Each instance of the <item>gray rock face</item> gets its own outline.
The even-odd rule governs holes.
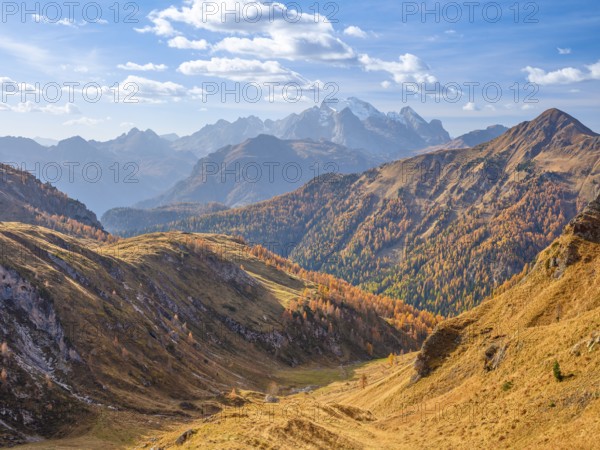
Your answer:
[[[592,242],[600,243],[600,196],[597,199],[589,203],[587,207],[577,216],[570,222],[574,234],[582,238]]]
[[[181,435],[179,436],[175,442],[178,445],[182,445],[189,440],[189,438],[193,436],[196,432],[197,431],[189,429]]]
[[[56,368],[68,372],[67,361],[80,359],[75,350],[69,348],[65,340],[65,333],[50,302],[40,296],[32,285],[21,277],[17,273],[0,266],[0,308],[4,313],[0,319],[3,334],[17,337],[15,350],[19,350],[22,366],[43,374],[52,374]],[[12,316],[22,318],[20,322],[3,323],[4,319]],[[48,355],[48,349],[54,349],[53,353]],[[38,335],[35,340],[33,331]],[[45,339],[39,339],[42,335]]]
[[[71,413],[77,414],[85,406],[87,399],[78,395],[71,386],[74,365],[80,363],[81,359],[75,348],[70,345],[66,330],[61,323],[51,301],[43,297],[34,286],[14,271],[0,265],[0,342],[10,341],[10,345],[6,346],[0,357],[0,363],[6,376],[6,380],[0,383],[0,446],[11,442],[15,444],[39,440],[38,435],[45,435],[52,432],[51,422],[60,411],[47,410],[44,401],[49,404],[58,399],[63,402],[62,406]],[[52,385],[56,389],[47,390],[43,388],[47,385]]]
[[[278,403],[279,401],[279,399],[275,396],[268,394],[270,395],[266,395],[265,398],[264,402],[267,403]]]

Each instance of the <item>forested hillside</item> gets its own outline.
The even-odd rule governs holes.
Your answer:
[[[391,163],[358,175],[321,177],[294,192],[256,205],[170,224],[169,228],[241,235],[250,241],[273,246],[273,250],[290,257],[306,269],[326,271],[375,292],[401,298],[410,304],[442,314],[455,314],[473,307],[507,279],[517,273],[559,234],[562,228],[586,202],[593,198],[600,181],[600,137],[569,115],[557,110],[549,110],[533,121],[520,124],[492,141],[473,148],[441,151]]]

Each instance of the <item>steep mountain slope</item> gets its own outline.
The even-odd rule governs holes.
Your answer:
[[[277,372],[287,367],[310,363],[328,367],[385,354],[395,348],[416,349],[437,319],[399,302],[370,295],[328,276],[306,272],[260,247],[251,248],[237,240],[215,235],[153,234],[107,245],[93,244],[42,228],[15,223],[1,223],[0,244],[3,250],[0,262],[0,427],[0,445],[80,432],[101,421],[110,411],[123,410],[136,414],[190,417],[220,410],[229,400],[223,395],[235,388],[265,389],[273,382],[286,385]]]
[[[71,199],[50,185],[42,183],[29,173],[18,170],[10,166],[0,164],[0,221],[15,221],[48,227],[57,230],[82,236],[99,238],[103,239],[107,237],[94,213],[90,211],[81,203]]]
[[[360,172],[377,165],[380,161],[361,152],[328,142],[307,140],[284,141],[269,135],[261,135],[237,145],[227,146],[199,160],[190,176],[159,197],[138,203],[142,207],[153,207],[182,202],[194,202],[203,203],[216,202],[231,206],[245,205],[267,199],[296,189],[312,179],[327,173],[347,173]]]
[[[324,102],[320,107],[315,106],[297,114],[292,114],[280,120],[262,120],[254,116],[239,119],[232,123],[222,120],[207,126],[190,136],[182,138],[171,145],[176,149],[194,152],[197,156],[202,157],[228,145],[234,145],[262,134],[268,134],[287,140],[323,139],[354,149],[362,149],[375,156],[391,160],[410,155],[412,151],[447,142],[451,139],[439,120],[427,122],[409,107],[404,107],[400,112],[382,113],[370,104],[356,98],[351,98],[337,102]]]
[[[172,224],[176,229],[241,235],[254,242],[274,242],[288,251],[291,258],[306,268],[329,272],[374,291],[401,298],[413,305],[444,314],[453,314],[471,308],[492,292],[493,288],[520,271],[535,255],[555,238],[568,220],[584,205],[596,195],[600,177],[600,137],[569,115],[557,110],[548,110],[533,121],[519,124],[494,140],[470,149],[439,151],[384,165],[360,175],[334,176],[311,183],[292,193],[252,206]]]
[[[420,352],[372,363],[357,371],[354,378],[335,383],[315,392],[287,397],[275,406],[263,405],[248,393],[244,409],[227,408],[212,418],[163,434],[154,444],[166,449],[175,447],[175,441],[186,430],[193,430],[186,436],[188,448],[227,448],[232,439],[238,448],[256,448],[276,441],[281,449],[321,447],[363,449],[403,449],[426,448],[462,449],[481,448],[515,449],[598,448],[597,431],[600,426],[600,201],[595,201],[567,227],[564,233],[538,256],[530,269],[519,274],[503,287],[501,292],[469,312],[440,324],[424,344]]]
[[[181,151],[189,151],[194,153],[198,157],[203,157],[225,146],[238,144],[248,139],[254,138],[263,133],[267,132],[265,125],[261,119],[255,116],[250,116],[246,118],[238,118],[234,123],[222,119],[213,124],[205,125],[203,128],[191,135],[180,138],[172,143],[172,148]]]
[[[227,206],[217,203],[199,204],[201,203],[178,203],[152,209],[120,208],[115,208],[108,211],[102,216],[101,221],[106,230],[111,233],[123,236],[128,235],[130,231],[140,229],[149,229],[155,226],[165,225],[191,217],[196,217],[212,213],[227,210]]]
[[[423,153],[447,149],[456,149],[473,147],[492,140],[501,135],[509,129],[501,125],[492,125],[483,130],[475,130],[460,136],[446,143],[430,147],[420,151],[419,153]]]

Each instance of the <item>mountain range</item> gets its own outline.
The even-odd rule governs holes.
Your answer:
[[[154,208],[115,208],[108,211],[102,216],[102,225],[112,233],[119,235],[128,235],[132,230],[154,226],[166,225],[191,217],[197,217],[203,215],[221,211],[228,209],[228,207],[219,203],[176,203],[168,205]]]
[[[30,139],[7,136],[0,139],[0,162],[31,172],[44,182],[49,182],[72,197],[80,200],[100,216],[110,208],[120,207],[165,205],[165,201],[211,201],[200,192],[194,195],[187,191],[189,185],[198,183],[185,179],[197,175],[198,158],[212,157],[218,160],[226,147],[241,145],[262,135],[271,135],[283,140],[297,141],[296,146],[319,146],[335,148],[334,163],[345,167],[341,172],[361,171],[381,163],[412,155],[418,151],[428,151],[438,145],[463,145],[452,141],[439,120],[426,121],[408,106],[398,112],[382,113],[368,103],[354,97],[337,103],[325,103],[279,120],[262,120],[253,116],[239,119],[232,123],[220,120],[187,137],[180,137],[174,134],[158,135],[152,130],[142,131],[136,128],[109,141],[86,140],[78,136],[59,141],[40,138]],[[225,192],[218,201],[231,206],[261,200],[292,190],[293,186],[284,189],[280,182],[273,190],[263,186],[253,189],[243,182],[237,191],[251,190],[248,194],[234,193],[229,201]],[[272,155],[263,154],[269,161],[283,165],[300,159],[306,161],[306,156],[294,157],[289,162],[277,153],[278,147]],[[490,132],[477,132],[463,142],[479,143],[491,136]],[[308,171],[304,170],[300,182],[308,181]],[[177,194],[176,183],[185,191]],[[341,164],[345,158],[349,164]]]
[[[450,137],[439,120],[426,121],[410,107],[403,107],[400,112],[382,113],[370,104],[356,98],[350,98],[336,103],[325,102],[320,106],[315,106],[297,114],[292,114],[280,120],[263,120],[254,116],[239,119],[232,123],[224,120],[206,126],[190,136],[184,137],[172,144],[174,149],[194,152],[199,157],[205,156],[225,146],[238,143],[256,137],[260,134],[268,134],[286,140],[325,140],[354,149],[361,149],[373,156],[392,160],[411,155],[414,151],[450,141]]]
[[[78,136],[63,140],[53,146],[45,147],[30,139],[10,137],[0,137],[0,161],[19,169],[28,171],[44,182],[48,182],[74,198],[81,200],[99,215],[110,208],[118,206],[127,206],[153,195],[157,195],[170,187],[178,180],[188,175],[196,160],[195,156],[188,152],[176,152],[171,149],[168,142],[150,130],[144,131],[133,129],[128,133],[108,142],[87,141]]]
[[[448,149],[454,149],[474,147],[475,146],[492,140],[499,136],[508,130],[508,128],[502,125],[492,125],[482,130],[475,130],[453,139],[443,144],[429,147],[418,152],[421,153],[426,153],[439,150]]]
[[[283,448],[371,448],[415,448],[426,442],[436,447],[456,447],[555,448],[564,441],[574,448],[593,448],[600,404],[600,287],[600,199],[598,195],[600,136],[564,112],[553,109],[473,148],[441,150],[386,164],[357,174],[325,174],[292,192],[253,205],[230,209],[218,203],[203,205],[183,203],[132,212],[132,221],[157,222],[153,233],[122,239],[107,234],[92,211],[31,174],[0,165],[0,405],[0,446],[27,444],[34,448],[172,448],[267,448],[283,438]],[[274,143],[297,144],[270,136],[257,137]],[[446,320],[424,308],[453,316]],[[117,227],[131,226],[117,215]],[[107,152],[97,143],[88,150]],[[267,141],[253,150],[270,149]],[[325,271],[343,274],[347,282]],[[200,229],[212,234],[188,233]]]
[[[279,250],[305,268],[330,273],[369,290],[402,299],[411,305],[445,315],[468,310],[492,293],[494,288],[517,273],[557,236],[568,221],[597,194],[600,181],[600,136],[564,112],[552,108],[532,121],[519,124],[492,141],[467,149],[443,150],[389,163],[361,174],[331,175],[309,183],[295,191],[261,203],[169,224],[169,229],[241,235],[253,243],[277,243]]]

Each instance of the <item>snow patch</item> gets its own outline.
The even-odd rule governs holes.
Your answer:
[[[382,117],[386,116],[369,103],[361,100],[354,97],[349,98],[339,102],[335,105],[335,109],[337,112],[341,111],[346,108],[349,108],[352,113],[362,121],[363,121],[369,118]]]

